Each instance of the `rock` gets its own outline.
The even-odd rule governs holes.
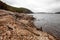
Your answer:
[[[19,14],[18,16],[17,13],[14,13],[15,12],[3,11],[3,10],[0,10],[0,12],[1,14],[0,14],[0,40],[56,40],[55,37],[54,37],[50,35],[47,33],[37,30],[37,28],[35,27],[35,25],[33,24],[32,20],[29,17],[27,14],[21,14],[21,15]],[[17,15],[18,17],[15,16]],[[27,18],[26,16],[28,16]],[[23,15],[25,15],[23,16]],[[13,13],[13,14],[12,13]],[[11,14],[11,15],[10,15]],[[20,15],[20,16],[19,16]],[[22,17],[22,18],[21,18]]]

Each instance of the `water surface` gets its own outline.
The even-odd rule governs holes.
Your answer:
[[[34,23],[38,28],[42,27],[43,31],[47,32],[54,35],[55,36],[60,38],[60,14],[28,14],[30,15],[34,15],[32,16],[36,18],[36,21],[35,19]]]

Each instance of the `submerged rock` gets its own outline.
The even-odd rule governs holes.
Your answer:
[[[35,27],[35,25],[33,24],[33,21],[31,20],[30,16],[28,16],[27,14],[20,14],[18,15],[18,13],[10,12],[10,11],[0,10],[0,40],[57,40],[54,37],[48,34],[50,34],[37,30],[37,28]],[[19,16],[17,17],[17,16]],[[32,18],[33,18],[33,17]]]

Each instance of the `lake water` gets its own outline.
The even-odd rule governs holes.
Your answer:
[[[32,16],[36,18],[36,21],[35,19],[34,23],[37,27],[38,28],[42,27],[43,31],[47,32],[59,38],[60,38],[60,14],[28,14],[30,15],[34,15]]]

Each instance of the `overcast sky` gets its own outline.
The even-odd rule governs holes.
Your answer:
[[[1,0],[12,6],[19,7],[24,7],[29,9],[33,11],[34,12],[53,12],[60,11],[60,0]]]

